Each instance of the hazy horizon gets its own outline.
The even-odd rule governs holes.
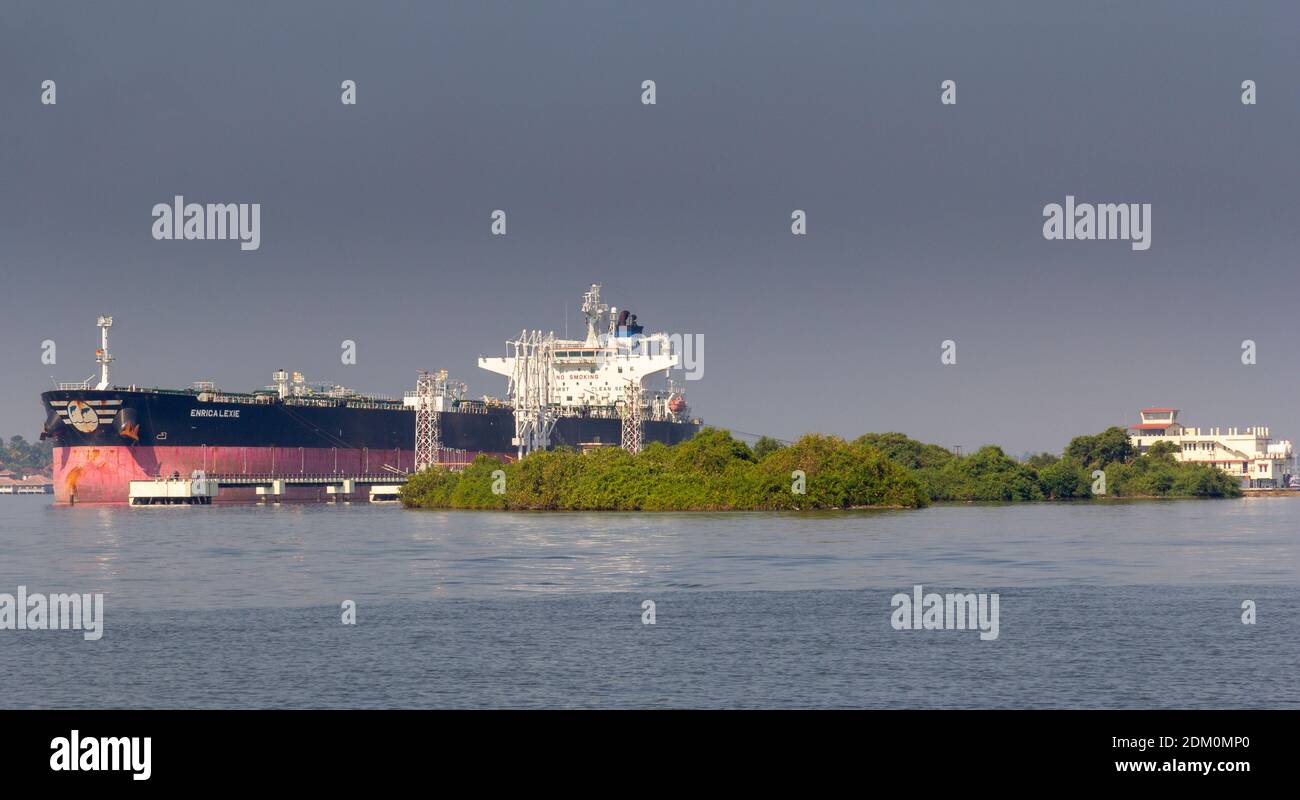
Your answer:
[[[648,329],[704,336],[703,380],[685,383],[693,411],[709,425],[789,440],[811,430],[849,437],[892,430],[949,447],[998,444],[1011,454],[1061,450],[1070,437],[1136,421],[1140,406],[1176,406],[1189,426],[1270,426],[1275,437],[1299,439],[1296,321],[1300,114],[1295,3],[1038,4],[670,3],[647,7],[559,3],[412,7],[388,3],[84,5],[78,7],[15,2],[0,8],[0,342],[0,434],[37,438],[43,418],[38,393],[95,372],[96,314],[113,314],[114,383],[180,388],[205,379],[235,391],[263,387],[278,367],[390,396],[413,388],[418,368],[447,369],[476,395],[505,395],[505,380],[474,366],[525,327],[577,334],[582,291],[599,281],[609,303],[634,310]],[[197,203],[261,203],[261,247],[243,252],[236,241],[154,241],[151,208],[178,195]],[[1046,241],[1043,208],[1070,195],[1082,202],[1152,204],[1151,249],[1138,252],[1122,241]],[[489,235],[492,210],[508,212],[508,235]],[[792,210],[808,212],[808,235],[791,235]],[[340,104],[341,81],[357,81],[357,105]],[[941,81],[957,81],[957,105],[940,104]],[[357,365],[340,364],[340,342],[357,342]],[[40,103],[43,80],[57,81],[57,105]],[[1242,81],[1257,82],[1258,104],[1242,105]],[[657,104],[641,104],[642,81],[656,80]],[[1242,364],[1242,340],[1257,342],[1257,364]],[[943,341],[956,341],[957,364],[940,364]],[[40,362],[45,339],[57,342],[57,365]]]

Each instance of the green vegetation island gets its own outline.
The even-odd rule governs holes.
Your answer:
[[[933,502],[971,502],[1094,501],[1111,498],[1241,497],[1239,482],[1212,466],[1175,461],[1176,446],[1163,442],[1138,455],[1124,430],[1115,426],[1098,434],[1073,438],[1060,456],[1043,453],[1019,462],[991,444],[967,455],[958,455],[941,446],[919,442],[899,433],[873,433],[851,440],[812,433],[789,445],[764,436],[751,447],[724,430],[706,429],[690,440],[671,446],[654,442],[635,456],[615,447],[581,453],[570,450],[540,451],[508,465],[482,455],[461,472],[435,467],[413,475],[401,489],[401,503],[408,508],[585,511],[778,511],[869,508],[921,508]],[[1105,494],[1093,494],[1093,470],[1104,470]],[[795,491],[801,470],[804,492]]]

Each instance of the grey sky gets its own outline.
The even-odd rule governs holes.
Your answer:
[[[1300,164],[1300,5],[1195,3],[608,3],[252,3],[4,3],[0,18],[0,434],[39,432],[39,391],[92,373],[96,313],[113,313],[117,381],[173,387],[208,378],[234,390],[263,386],[278,367],[391,395],[413,387],[417,367],[447,368],[478,393],[504,394],[504,381],[474,367],[478,354],[500,354],[505,337],[529,327],[577,329],[579,294],[594,280],[651,328],[705,335],[704,380],[687,385],[693,408],[711,424],[780,436],[896,430],[939,444],[1057,451],[1072,435],[1134,420],[1139,405],[1177,405],[1191,425],[1271,425],[1275,433],[1300,438],[1296,305]],[[1073,193],[1080,201],[1152,203],[1152,249],[1134,253],[1125,242],[1045,242],[1041,233],[1043,206]],[[154,242],[150,208],[179,194],[194,202],[261,202],[261,250],[242,253],[236,242]],[[489,213],[508,212],[509,236],[489,236]],[[809,235],[790,235],[791,209],[808,211]],[[341,340],[358,341],[358,365],[339,364]],[[941,106],[939,83],[957,80],[958,105]],[[358,105],[339,104],[342,80],[358,81]],[[58,366],[40,364],[41,340],[58,342]],[[957,341],[958,365],[939,365],[942,340]],[[58,105],[39,104],[43,79],[57,80]],[[1259,105],[1240,104],[1242,80],[1258,82]],[[1241,340],[1258,342],[1258,365],[1241,365]],[[639,103],[642,80],[657,81],[658,105]]]

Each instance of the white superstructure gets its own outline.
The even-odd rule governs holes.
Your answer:
[[[1180,449],[1174,454],[1177,460],[1210,464],[1238,478],[1246,488],[1285,488],[1293,472],[1292,443],[1288,440],[1273,440],[1268,427],[1228,428],[1197,428],[1184,426],[1177,421],[1179,409],[1160,407],[1140,409],[1141,422],[1129,426],[1130,441],[1140,453],[1159,442],[1171,442]]]
[[[607,306],[601,301],[599,284],[593,284],[584,295],[583,310],[586,322],[586,338],[575,340],[557,338],[554,333],[523,330],[517,338],[507,342],[506,357],[479,357],[478,367],[508,377],[508,403],[514,408],[516,424],[515,445],[521,455],[546,447],[556,419],[563,416],[605,416],[632,419],[680,419],[687,407],[679,392],[672,390],[647,397],[642,384],[647,377],[679,366],[680,341],[665,333],[645,334],[632,313]],[[635,434],[629,446],[634,450],[640,443]]]

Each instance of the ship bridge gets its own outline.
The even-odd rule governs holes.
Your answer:
[[[551,429],[557,416],[597,413],[628,415],[638,420],[647,402],[642,390],[645,377],[679,366],[680,357],[672,337],[665,333],[645,334],[634,313],[609,307],[600,300],[600,284],[593,284],[584,297],[583,309],[588,334],[584,340],[559,339],[552,333],[523,330],[518,338],[507,342],[507,356],[478,358],[478,367],[508,378],[508,401],[514,408],[516,420],[515,443],[522,453],[547,447]],[[670,408],[667,399],[651,406]]]

